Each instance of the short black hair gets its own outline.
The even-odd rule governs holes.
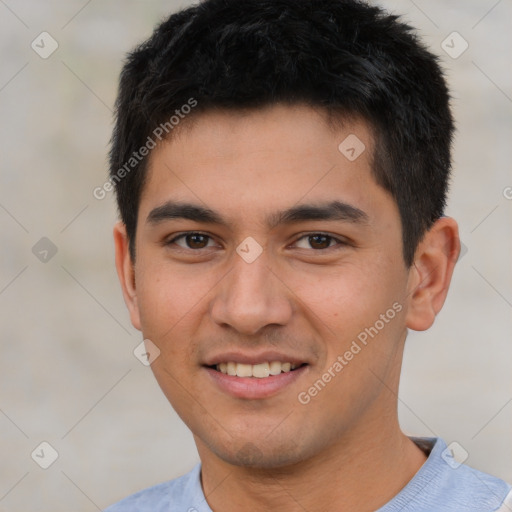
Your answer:
[[[131,256],[135,262],[135,237],[139,204],[147,169],[147,158],[141,148],[172,134],[172,130],[186,114],[192,117],[210,109],[256,109],[280,103],[304,104],[323,109],[330,115],[360,117],[368,123],[376,138],[371,170],[377,183],[390,192],[397,204],[401,218],[404,262],[408,267],[412,264],[416,247],[432,224],[443,215],[451,164],[450,153],[454,127],[449,104],[449,94],[438,58],[427,50],[409,25],[378,7],[356,0],[206,0],[172,15],[157,27],[150,38],[129,54],[121,73],[110,156],[110,180],[115,186],[119,212],[128,234]]]

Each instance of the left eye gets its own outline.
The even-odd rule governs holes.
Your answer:
[[[332,247],[331,242],[336,242],[340,245],[344,245],[343,241],[329,235],[320,233],[316,233],[314,234],[306,235],[298,239],[295,245],[296,245],[303,240],[305,241],[303,248],[307,249],[312,248],[318,250],[326,249]],[[310,245],[308,247],[304,245]]]

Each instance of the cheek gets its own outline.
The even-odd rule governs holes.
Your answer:
[[[180,339],[187,325],[203,305],[201,299],[207,291],[199,276],[189,271],[181,273],[179,269],[171,269],[168,265],[162,264],[161,265],[147,266],[138,277],[137,286],[137,296],[143,335],[160,345],[164,345],[169,339],[174,339],[179,329]]]
[[[343,368],[340,373],[334,372],[340,376],[330,391],[336,395],[342,386],[344,397],[361,391],[367,385],[369,390],[375,385],[374,378],[369,368],[378,375],[386,374],[386,369],[392,362],[404,331],[404,308],[401,303],[405,293],[406,277],[404,273],[396,270],[396,266],[376,257],[362,264],[348,264],[326,270],[321,276],[318,272],[308,275],[302,274],[301,278],[296,280],[297,295],[304,306],[301,313],[307,317],[309,323],[317,332],[323,344],[322,356],[318,369],[319,374],[323,373],[333,366],[341,355]]]
[[[307,271],[302,271],[298,268],[289,273],[283,280],[288,283],[298,299],[304,306],[304,313],[317,319],[316,322],[324,325],[325,329],[329,329],[336,334],[351,334],[351,329],[364,328],[369,321],[375,322],[395,301],[400,301],[403,296],[406,284],[403,276],[390,265],[386,265],[382,259],[374,259],[370,261],[360,261],[352,263],[347,262],[335,267],[316,267]]]

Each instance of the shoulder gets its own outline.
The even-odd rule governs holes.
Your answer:
[[[382,508],[379,512],[393,512],[400,510],[404,512],[429,512],[433,510],[440,512],[495,512],[509,511],[508,507],[512,500],[511,486],[503,480],[460,463],[454,457],[452,445],[447,446],[441,438],[411,438],[422,448],[429,444],[431,449],[427,460],[410,482],[406,486],[394,499]]]
[[[511,492],[512,488],[509,484],[498,478],[470,467],[464,464],[451,469],[445,472],[445,477],[438,487],[438,491],[441,496],[444,492],[449,497],[452,505],[459,504],[459,506],[463,506],[462,510],[479,512],[484,511],[495,512],[503,510],[510,510],[507,508],[500,508],[506,506],[505,500],[511,500],[512,496]]]
[[[159,484],[136,493],[107,508],[104,512],[170,512],[175,511],[186,512],[189,510],[194,510],[198,511],[202,510],[206,503],[202,491],[200,481],[200,463],[188,473],[180,477],[170,481]]]

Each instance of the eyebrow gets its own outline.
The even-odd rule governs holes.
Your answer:
[[[266,221],[269,228],[273,229],[279,226],[314,220],[330,221],[335,220],[361,224],[368,224],[369,216],[362,210],[347,203],[335,200],[327,203],[315,204],[301,204],[282,211],[275,212],[267,216]],[[162,222],[175,219],[184,219],[202,223],[228,226],[228,222],[218,213],[208,208],[196,204],[173,201],[169,201],[155,208],[147,215],[146,224],[156,225]]]

